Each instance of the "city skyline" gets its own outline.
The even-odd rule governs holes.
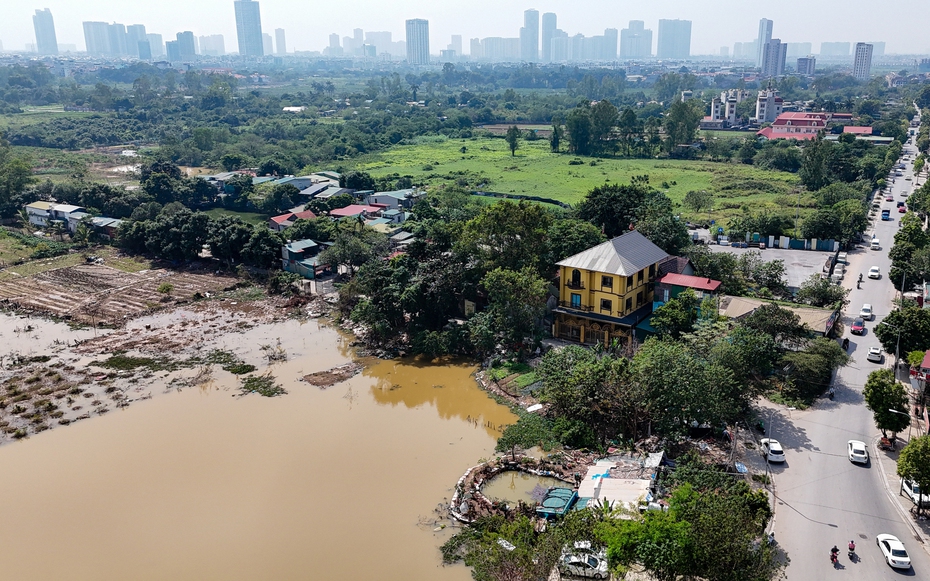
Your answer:
[[[262,32],[272,34],[276,28],[294,28],[306,20],[308,32],[287,40],[289,51],[319,51],[327,46],[330,33],[344,34],[356,28],[392,32],[395,39],[403,39],[406,20],[420,18],[430,21],[430,43],[433,55],[446,46],[452,34],[465,38],[518,37],[526,10],[557,13],[559,27],[571,35],[600,36],[606,28],[624,29],[630,20],[643,20],[646,28],[657,32],[658,20],[692,20],[691,55],[719,55],[720,46],[756,37],[760,18],[769,18],[775,21],[779,36],[786,44],[811,42],[816,49],[823,42],[859,42],[882,38],[889,41],[886,53],[911,54],[930,53],[930,43],[921,32],[915,19],[897,21],[856,18],[853,13],[856,6],[866,7],[862,0],[846,2],[851,16],[838,15],[834,20],[840,25],[825,31],[814,19],[788,18],[790,10],[807,10],[808,6],[795,0],[789,0],[781,5],[782,18],[763,7],[727,17],[725,22],[698,9],[669,2],[657,2],[647,7],[625,3],[619,4],[598,0],[583,0],[570,10],[556,2],[510,2],[502,7],[499,2],[477,0],[467,7],[438,6],[418,0],[407,1],[401,6],[384,7],[365,0],[348,0],[339,7],[322,7],[311,13],[293,0],[265,0],[261,5]],[[232,0],[208,0],[194,4],[163,0],[158,11],[139,5],[128,6],[111,0],[97,0],[79,5],[59,0],[47,0],[39,6],[17,7],[0,25],[0,38],[6,50],[22,50],[36,42],[31,19],[37,9],[49,8],[54,16],[58,42],[84,48],[81,23],[85,21],[120,22],[137,22],[169,39],[184,30],[193,31],[196,36],[222,34],[227,40],[227,52],[238,52],[235,16]],[[491,22],[482,18],[483,8],[492,9],[499,16]],[[913,0],[904,0],[917,11],[919,5]]]

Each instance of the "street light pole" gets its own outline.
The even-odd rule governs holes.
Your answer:
[[[911,416],[909,412],[905,414],[905,413],[898,410],[888,409],[888,411],[895,414],[904,415],[908,417],[909,423],[908,439],[908,443],[910,443],[911,437],[911,431],[913,426],[913,422]],[[909,410],[910,403],[908,403],[908,408]]]

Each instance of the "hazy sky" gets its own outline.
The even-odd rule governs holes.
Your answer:
[[[716,2],[673,0],[653,0],[648,3],[623,0],[552,0],[532,2],[508,0],[475,0],[452,2],[448,0],[341,0],[317,2],[305,0],[261,0],[262,29],[273,34],[274,28],[286,29],[288,50],[320,50],[327,45],[330,32],[350,37],[354,27],[370,31],[391,30],[395,40],[404,40],[404,20],[423,17],[430,21],[431,52],[436,54],[449,43],[451,34],[462,34],[466,53],[469,38],[493,36],[517,37],[523,20],[523,10],[530,8],[557,14],[559,27],[571,34],[600,35],[605,28],[625,28],[629,20],[644,20],[657,37],[659,19],[692,19],[692,54],[711,54],[738,41],[752,41],[757,35],[759,18],[765,17],[774,20],[774,36],[785,42],[812,42],[816,54],[822,41],[887,41],[886,53],[930,53],[930,36],[925,32],[930,18],[929,0],[782,0],[778,2],[761,2],[757,0],[723,0]],[[3,17],[0,21],[0,41],[7,50],[21,50],[35,41],[32,17],[36,8],[51,8],[59,43],[77,44],[79,51],[85,48],[81,21],[94,20],[145,25],[148,32],[159,33],[171,40],[177,31],[192,30],[196,35],[223,34],[227,51],[237,50],[233,0],[42,0],[34,6],[20,0],[4,0]]]

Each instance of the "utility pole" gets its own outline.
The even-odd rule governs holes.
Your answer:
[[[908,443],[910,443],[911,437],[911,432],[913,425],[913,421],[910,413],[904,413],[893,409],[889,409],[888,411],[895,414],[907,416],[909,421],[908,439]]]

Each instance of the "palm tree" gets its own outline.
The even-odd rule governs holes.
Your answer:
[[[76,228],[74,236],[74,239],[77,244],[82,247],[88,247],[91,233],[90,229],[86,223],[82,222]]]
[[[63,222],[59,221],[53,221],[50,226],[50,229],[53,234],[58,236],[59,241],[63,241],[63,235],[65,228]]]
[[[21,223],[21,227],[25,230],[29,229],[30,221],[28,212],[25,208],[21,208],[18,213],[17,217],[20,223]]]

